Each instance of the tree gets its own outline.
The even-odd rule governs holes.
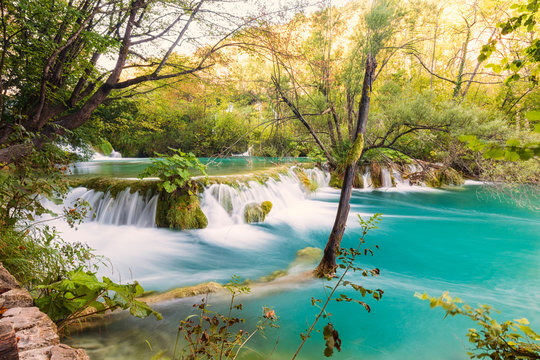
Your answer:
[[[84,124],[96,108],[105,101],[113,92],[133,88],[144,83],[157,80],[175,79],[197,73],[213,65],[215,55],[227,45],[226,40],[239,29],[254,19],[229,14],[226,9],[227,1],[179,1],[174,3],[161,0],[128,0],[109,2],[95,0],[50,2],[46,0],[13,2],[2,0],[0,4],[2,19],[0,26],[1,37],[0,68],[0,163],[8,163],[27,155],[35,148]],[[196,57],[180,62],[172,60],[172,55],[181,46],[186,46],[190,42],[199,48]],[[196,34],[201,32],[209,34],[206,39],[214,41],[212,45],[206,45],[198,41]],[[103,67],[103,58],[114,58],[110,70]],[[147,49],[159,49],[161,55],[152,57],[146,54]],[[135,69],[146,69],[133,75]]]
[[[358,112],[357,125],[354,135],[354,141],[347,157],[346,164],[345,174],[335,221],[321,260],[315,272],[319,276],[326,276],[334,273],[337,266],[336,261],[336,252],[340,245],[345,230],[350,208],[350,200],[353,186],[353,182],[357,168],[358,161],[361,157],[364,149],[364,137],[366,129],[369,111],[370,99],[370,95],[373,83],[373,79],[377,65],[374,55],[370,51],[366,58],[364,79]]]

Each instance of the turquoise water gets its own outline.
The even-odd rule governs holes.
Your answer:
[[[72,175],[81,176],[109,176],[127,178],[136,178],[147,167],[151,164],[150,158],[113,158],[109,159],[97,160],[75,163],[70,170]],[[239,157],[217,158],[198,158],[202,163],[208,166],[207,171],[208,175],[226,175],[242,173],[258,170],[268,169],[280,164],[291,164],[297,162],[310,162],[309,158],[292,158],[247,157],[237,156]],[[197,170],[193,169],[194,173],[197,174]]]
[[[380,245],[374,257],[360,257],[361,265],[381,268],[380,278],[367,280],[355,274],[350,279],[367,287],[384,289],[385,294],[380,302],[369,300],[372,310],[369,314],[358,304],[332,303],[328,310],[333,314],[332,320],[343,341],[343,348],[333,359],[467,359],[467,328],[474,325],[465,319],[445,318],[441,309],[430,309],[429,304],[413,297],[415,292],[425,292],[437,297],[445,290],[473,305],[488,303],[501,311],[500,319],[528,318],[536,330],[540,329],[540,216],[536,213],[492,198],[479,186],[467,186],[450,190],[386,191],[353,191],[351,214],[343,245],[354,246],[360,233],[355,214],[369,215],[379,211],[384,214],[380,228],[367,235],[367,246]],[[65,228],[65,236],[87,242],[112,259],[116,276],[121,275],[123,280],[138,279],[147,290],[161,290],[213,280],[225,282],[233,273],[252,280],[286,267],[294,260],[296,251],[308,246],[324,247],[332,224],[339,197],[338,190],[323,189],[309,199],[291,204],[289,208],[270,213],[266,223],[255,225],[236,224],[227,227],[183,232],[165,230],[85,224],[77,233]],[[163,321],[133,319],[123,315],[109,325],[74,335],[70,340],[73,345],[86,347],[92,359],[148,359],[159,351],[172,349],[179,320],[192,313],[191,298],[159,304],[155,307],[165,316]],[[310,305],[310,298],[323,296],[323,283],[317,279],[264,290],[254,290],[254,294],[241,298],[248,327],[253,326],[263,305],[272,306],[280,318],[280,329],[267,331],[267,339],[256,337],[242,358],[263,358],[274,350],[272,359],[290,359],[300,342],[299,335],[315,317],[316,309]],[[314,334],[300,353],[300,359],[322,359],[324,347],[322,335]],[[210,300],[216,310],[224,311],[226,305],[219,296],[211,296]]]

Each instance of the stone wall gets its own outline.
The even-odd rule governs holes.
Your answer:
[[[58,335],[56,326],[47,315],[41,312],[38,308],[33,306],[33,300],[28,291],[20,287],[16,281],[0,262],[0,360],[90,360],[84,350],[72,348],[61,343]]]

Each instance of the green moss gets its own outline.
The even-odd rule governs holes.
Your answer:
[[[273,205],[272,202],[268,201],[265,201],[261,203],[261,207],[265,215],[269,215],[268,214],[272,209]]]
[[[382,187],[382,171],[381,166],[377,163],[374,162],[370,164],[370,171],[371,175],[372,185],[374,188],[378,188]]]
[[[434,188],[438,188],[442,187],[446,185],[459,185],[463,184],[464,180],[460,173],[455,170],[451,168],[445,168],[441,169],[436,169],[429,171],[427,175],[425,180],[427,185]]]
[[[94,150],[106,156],[110,156],[113,150],[114,150],[111,144],[106,139],[102,138],[100,138],[98,143],[93,145]]]
[[[257,281],[259,282],[270,282],[287,275],[287,271],[283,270],[277,270],[266,276],[262,277]]]
[[[359,172],[356,172],[354,176],[353,183],[353,188],[356,188],[360,189],[364,188],[364,182],[362,176]]]
[[[109,191],[114,198],[121,192],[128,188],[129,188],[131,193],[139,192],[141,194],[145,194],[149,192],[153,194],[157,193],[157,186],[158,180],[132,180],[115,178],[99,177],[95,177],[91,178],[69,178],[68,182],[70,187],[85,187],[97,191],[105,192]]]
[[[194,296],[222,291],[224,290],[223,286],[215,282],[208,282],[197,285],[178,288],[163,293],[151,294],[144,294],[140,299],[149,304],[156,303],[179,298],[193,297]]]
[[[353,163],[357,162],[360,158],[361,157],[364,146],[364,138],[362,134],[359,134],[358,136],[351,147],[348,152],[346,161],[347,165],[352,166]]]
[[[295,174],[296,174],[305,190],[309,192],[313,192],[317,190],[318,188],[318,184],[310,179],[304,171],[304,169],[299,167],[295,167],[294,170]]]
[[[247,204],[244,210],[244,219],[246,223],[252,223],[263,222],[265,219],[266,215],[261,205],[256,203],[250,203],[252,204]]]
[[[206,228],[208,224],[208,220],[206,216],[202,211],[200,207],[199,199],[197,195],[191,195],[185,192],[178,191],[172,194],[161,192],[160,195],[157,206],[156,221],[157,226],[183,230],[188,229],[199,229]]]
[[[297,251],[295,259],[291,265],[291,267],[295,265],[302,264],[314,264],[322,258],[323,252],[320,248],[314,247],[307,247]]]

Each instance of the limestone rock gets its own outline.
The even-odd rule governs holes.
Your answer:
[[[0,324],[0,359],[5,360],[18,360],[19,358],[18,354],[17,341],[16,334],[12,326],[8,324]]]
[[[19,284],[17,282],[13,276],[5,269],[1,263],[0,264],[0,293],[2,293],[8,291],[12,289],[20,288]]]
[[[80,349],[75,349],[63,344],[52,347],[50,360],[90,360],[89,356],[88,356],[84,350]]]
[[[8,309],[16,307],[33,307],[33,300],[31,296],[26,289],[16,288],[3,293],[0,297],[4,302],[3,306]]]
[[[30,328],[21,330],[17,332],[17,336],[19,339],[18,345],[19,351],[26,351],[34,349],[42,348],[61,343],[60,342],[59,337],[56,332],[56,325],[54,328],[50,326],[45,322],[42,321]]]
[[[22,360],[49,360],[50,358],[50,352],[52,348],[52,346],[47,346],[47,347],[29,350],[20,352],[19,355],[19,359]]]

